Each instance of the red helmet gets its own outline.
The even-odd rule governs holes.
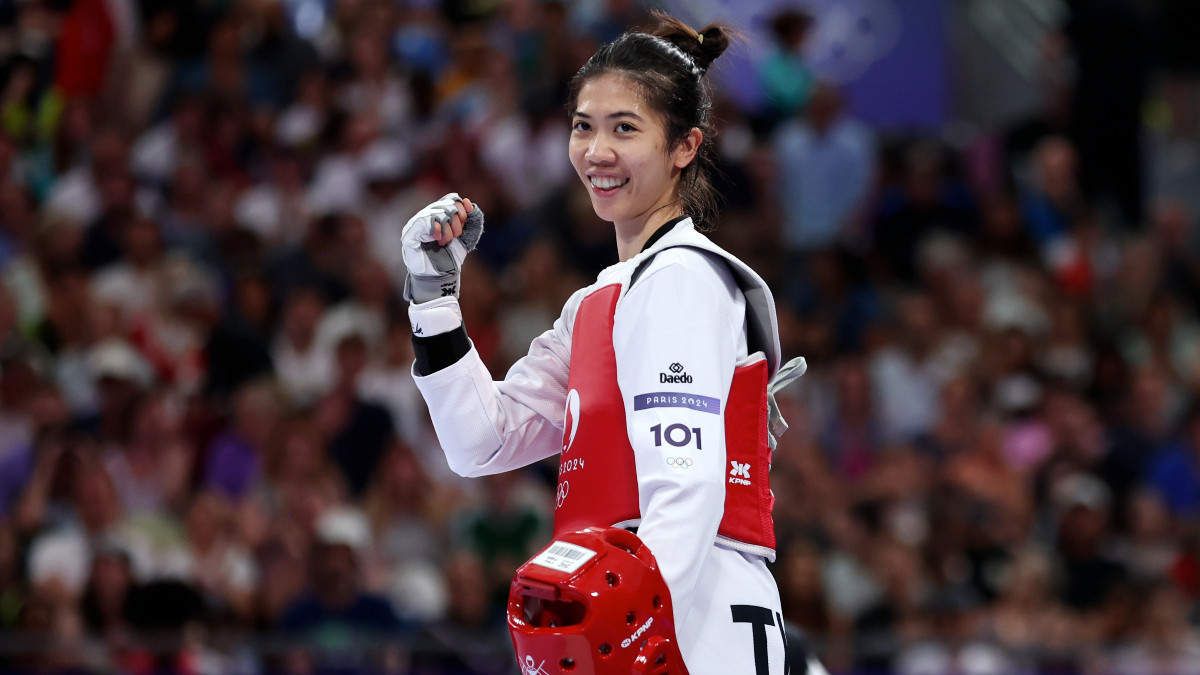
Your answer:
[[[508,623],[522,675],[688,675],[677,645],[669,591],[650,550],[635,534],[619,528],[591,528],[561,535],[517,570],[511,587],[508,604]]]

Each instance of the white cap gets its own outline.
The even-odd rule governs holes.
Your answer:
[[[393,140],[377,140],[366,149],[360,161],[361,176],[365,182],[399,180],[404,179],[412,169],[413,162],[410,152],[403,144]]]
[[[990,295],[983,310],[984,324],[993,331],[1001,331],[1015,329],[1034,337],[1044,335],[1049,329],[1050,320],[1045,311],[1040,305],[1025,295],[1014,290],[1001,290]]]
[[[107,377],[130,381],[144,387],[151,385],[153,378],[153,372],[150,366],[137,350],[127,342],[118,338],[112,338],[103,341],[92,347],[87,356],[87,361],[97,380]]]
[[[346,506],[331,507],[320,515],[317,521],[315,531],[317,541],[322,544],[329,545],[346,545],[360,555],[369,546],[371,539],[371,531],[367,518],[360,509]]]
[[[87,582],[92,561],[92,554],[83,535],[77,531],[67,530],[41,535],[34,539],[29,548],[27,563],[30,582],[34,587],[56,581],[75,596],[81,594]]]
[[[167,299],[173,304],[177,304],[194,301],[217,305],[220,301],[220,293],[216,279],[202,264],[185,255],[170,255],[165,259],[162,269],[165,282]]]

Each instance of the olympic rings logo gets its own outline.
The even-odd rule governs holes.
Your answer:
[[[668,466],[680,468],[689,468],[694,465],[694,461],[690,458],[683,458],[669,457],[665,460]]]

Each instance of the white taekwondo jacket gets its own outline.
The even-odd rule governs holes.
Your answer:
[[[714,545],[774,560],[774,540],[768,479],[766,384],[779,370],[778,332],[773,300],[765,283],[751,269],[695,231],[691,219],[684,219],[644,251],[601,272],[594,283],[572,295],[552,328],[533,341],[527,355],[514,364],[502,381],[494,381],[473,347],[457,362],[427,376],[413,375],[426,401],[450,467],[463,476],[487,475],[522,467],[562,452],[557,497],[556,532],[563,530],[564,511],[570,511],[570,530],[582,525],[633,525],[655,555],[671,591],[678,620],[686,613],[707,555]],[[589,390],[571,389],[578,372],[604,370],[594,346],[573,362],[573,351],[585,337],[604,346],[610,329],[617,395],[625,417],[587,426]],[[760,442],[734,456],[726,445],[726,407],[737,368],[755,367],[761,377],[761,410],[757,398],[743,426],[761,433]],[[409,308],[415,327],[426,336],[459,327],[456,299],[445,298]],[[727,501],[734,490],[746,490],[743,519],[765,518],[755,534],[727,533]],[[626,477],[620,464],[603,455],[616,433],[633,451]],[[608,521],[614,505],[591,506],[608,494],[636,502],[635,512]],[[582,436],[607,440],[585,454],[576,450]],[[582,313],[610,320],[577,331]]]

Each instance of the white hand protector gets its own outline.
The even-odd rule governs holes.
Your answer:
[[[409,220],[402,232],[403,258],[408,271],[403,294],[410,303],[422,303],[449,296],[458,297],[461,265],[467,254],[475,248],[483,232],[484,214],[477,204],[467,215],[461,234],[444,246],[437,244],[434,234],[434,223],[438,223],[444,228],[449,227],[452,219],[458,212],[458,204],[463,199],[456,193],[450,193],[421,210]]]

